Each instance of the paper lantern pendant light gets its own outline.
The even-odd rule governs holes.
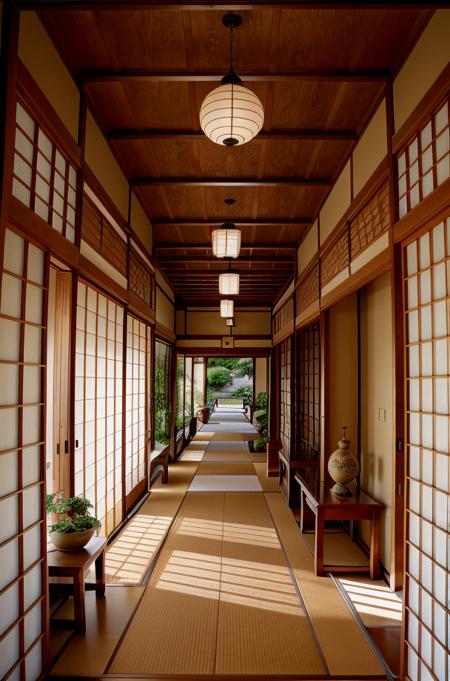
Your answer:
[[[219,274],[219,293],[222,295],[238,295],[239,293],[240,276],[238,273],[230,272]]]
[[[234,224],[230,222],[226,222],[218,229],[212,230],[212,248],[214,256],[218,258],[235,258],[239,255],[241,244],[241,231],[235,228]]]
[[[230,29],[230,70],[221,80],[221,85],[210,92],[205,98],[202,104],[199,115],[201,128],[207,137],[217,144],[228,146],[236,146],[244,144],[254,138],[262,128],[264,121],[264,111],[262,103],[252,91],[242,86],[242,81],[233,69],[233,29],[238,27],[242,22],[240,15],[229,13],[223,17],[223,24]]]
[[[226,321],[226,326],[230,327],[234,327],[234,318],[227,318]]]
[[[230,318],[234,316],[234,300],[222,299],[220,302],[220,316],[223,318]]]

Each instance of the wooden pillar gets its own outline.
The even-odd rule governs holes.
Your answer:
[[[328,457],[330,455],[327,429],[328,407],[328,369],[328,312],[324,311],[320,313],[320,412],[321,421],[320,426],[320,478],[323,482],[326,478]]]
[[[19,11],[14,0],[4,0],[3,5],[1,32],[0,73],[0,263],[3,263],[3,256],[5,232],[8,220],[9,204],[12,188],[13,163],[14,155],[16,99],[17,70],[19,27]]]
[[[403,287],[401,248],[400,244],[394,245],[394,225],[398,217],[397,212],[398,203],[395,164],[392,152],[392,138],[395,131],[394,126],[393,95],[392,82],[386,86],[387,143],[388,147],[389,177],[390,231],[389,236],[391,255],[391,306],[393,337],[392,341],[393,345],[393,429],[394,435],[392,445],[393,474],[392,491],[390,586],[395,591],[403,586],[404,554],[404,500],[405,452],[404,448],[405,432],[404,358],[403,297],[402,293]]]

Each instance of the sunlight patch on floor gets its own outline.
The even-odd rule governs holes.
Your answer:
[[[303,616],[303,612],[294,586],[291,581],[291,576],[287,567],[265,563],[221,557],[217,555],[196,553],[176,550],[172,552],[154,588],[176,592],[188,595],[211,599],[258,609],[296,616]]]
[[[132,519],[118,538],[111,544],[106,553],[105,568],[107,583],[119,582],[133,584],[140,584],[148,568],[151,558],[163,539],[172,520],[170,517],[139,514]]]
[[[379,583],[373,584],[347,579],[340,579],[340,580],[357,611],[362,615],[373,615],[385,619],[389,619],[395,622],[401,622],[402,618],[402,602],[400,598],[396,593],[391,591],[388,586]]]

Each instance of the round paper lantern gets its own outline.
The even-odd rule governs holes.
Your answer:
[[[203,131],[214,143],[227,146],[237,146],[247,143],[258,134],[264,124],[264,111],[262,103],[252,91],[238,84],[228,83],[218,87],[210,92],[205,98],[200,110],[200,124]]]
[[[239,293],[240,275],[236,273],[230,272],[219,274],[219,293],[222,295],[238,295]]]
[[[231,300],[224,299],[220,301],[220,316],[224,318],[230,318],[234,316],[234,302],[235,301]]]

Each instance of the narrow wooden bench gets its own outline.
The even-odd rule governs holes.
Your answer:
[[[169,453],[169,447],[165,447],[162,451],[155,450],[150,453],[149,460],[148,488],[150,489],[154,476],[158,468],[162,468],[162,483],[167,485],[168,481],[168,475]]]

